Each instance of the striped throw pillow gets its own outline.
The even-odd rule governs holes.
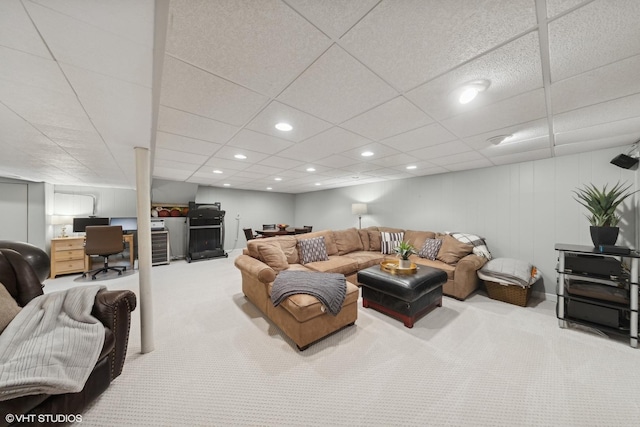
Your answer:
[[[387,232],[381,232],[381,254],[395,254],[394,249],[403,241],[404,237],[404,233],[402,232],[397,233]]]

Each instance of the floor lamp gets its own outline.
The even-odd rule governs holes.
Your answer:
[[[361,203],[355,203],[353,204],[352,205],[352,214],[357,215],[358,215],[359,221],[359,228],[361,228],[361,216],[365,214],[367,214],[367,204]]]

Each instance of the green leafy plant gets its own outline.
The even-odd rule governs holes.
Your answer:
[[[394,248],[394,251],[404,260],[408,260],[410,255],[416,253],[416,251],[414,247],[410,244],[408,242],[402,241],[398,246]]]
[[[621,218],[615,213],[619,205],[627,198],[636,192],[628,192],[632,185],[625,186],[619,182],[609,190],[606,184],[600,189],[592,184],[587,184],[582,188],[572,191],[577,195],[573,198],[586,208],[591,214],[587,216],[592,226],[609,227],[613,227],[617,225]]]

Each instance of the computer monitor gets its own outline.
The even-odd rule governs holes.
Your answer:
[[[123,232],[131,232],[137,230],[137,217],[111,217],[109,225],[118,225],[122,226]]]
[[[109,225],[109,218],[101,217],[87,217],[83,218],[73,218],[73,232],[85,232],[87,226]]]

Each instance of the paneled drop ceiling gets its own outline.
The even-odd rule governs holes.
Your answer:
[[[241,189],[296,193],[534,160],[617,146],[625,153],[640,136],[640,0],[343,0],[169,0],[167,16],[154,17],[156,4],[151,0],[1,0],[0,15],[0,176],[62,184],[135,188],[135,146],[151,149],[154,178]],[[461,86],[475,80],[487,80],[490,86],[467,105],[457,101]],[[154,67],[154,31],[164,40],[161,66]],[[511,136],[497,146],[489,141],[498,134]],[[287,133],[274,128],[279,121],[294,127]],[[154,73],[160,84],[153,94]]]

